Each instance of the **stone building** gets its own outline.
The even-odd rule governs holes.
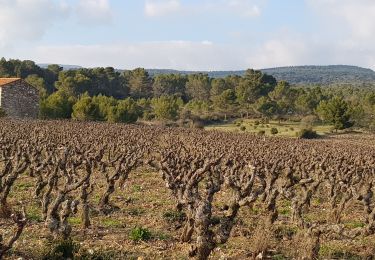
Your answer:
[[[6,115],[10,117],[25,118],[37,118],[39,113],[39,95],[38,90],[29,84],[25,81],[19,78],[0,78],[0,107],[5,111]]]

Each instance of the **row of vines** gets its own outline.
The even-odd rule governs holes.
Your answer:
[[[262,209],[260,214],[264,221],[264,225],[271,230],[274,225],[281,222],[296,226],[301,230],[309,246],[295,250],[298,258],[317,259],[322,241],[367,237],[375,234],[375,150],[370,146],[326,140],[309,141],[292,139],[270,138],[223,132],[142,126],[56,121],[24,121],[9,120],[0,122],[0,223],[14,223],[0,229],[0,258],[11,254],[11,249],[29,224],[24,203],[8,202],[14,187],[20,177],[28,174],[33,186],[33,200],[38,204],[46,227],[54,239],[70,239],[73,229],[68,220],[73,216],[80,216],[83,229],[92,228],[91,214],[94,209],[105,215],[112,214],[111,198],[116,190],[123,187],[134,170],[140,167],[148,167],[159,173],[175,200],[176,210],[186,216],[180,230],[180,242],[190,244],[189,257],[207,260],[215,248],[226,243],[231,237],[233,229],[239,221],[240,211],[250,210],[255,206]],[[93,202],[94,185],[99,179],[106,184],[97,203]],[[344,223],[353,212],[364,225],[353,228]],[[318,206],[313,201],[318,201],[322,217],[317,220],[305,217]],[[291,214],[287,216],[280,214],[280,205],[286,201],[290,202]],[[264,252],[252,252],[252,257],[261,257]]]

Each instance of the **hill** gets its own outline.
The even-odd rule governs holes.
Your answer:
[[[354,84],[371,83],[375,82],[375,72],[372,70],[354,66],[340,65],[331,65],[329,66],[305,66],[287,67],[283,67],[267,69],[263,69],[262,71],[273,76],[278,80],[283,80],[287,81],[292,84],[301,85],[310,84],[308,85],[315,84],[325,85],[334,84],[344,84],[349,83]]]
[[[327,66],[301,66],[281,67],[261,69],[262,72],[273,76],[278,80],[283,80],[295,85],[326,85],[349,84],[360,85],[372,83],[373,85],[375,82],[375,73],[373,70],[355,66],[343,65],[329,65]],[[245,74],[245,70],[228,71],[190,71],[166,69],[147,69],[148,72],[152,77],[161,74],[178,74],[187,75],[199,73],[204,73],[213,78],[223,78],[230,75],[235,75],[242,76]],[[78,69],[83,68],[76,65],[61,65],[65,70]],[[37,64],[43,68],[47,68],[48,64]],[[122,72],[125,70],[119,69],[115,71]]]
[[[83,67],[76,65],[70,65],[62,64],[58,64],[61,68],[62,66],[64,70],[72,70],[79,69],[83,68]],[[50,65],[52,65],[47,63],[45,64],[36,64],[40,67],[44,69],[45,69]]]
[[[355,66],[341,65],[331,65],[329,66],[305,66],[283,67],[265,69],[261,69],[261,71],[273,76],[278,80],[284,80],[296,85],[320,85],[343,84],[352,84],[375,83],[375,73],[372,69],[367,69]],[[153,76],[160,74],[177,73],[187,75],[195,73],[205,73],[214,78],[218,78],[225,77],[229,75],[236,75],[243,76],[246,70],[236,71],[180,71],[174,70],[150,69],[147,71]]]

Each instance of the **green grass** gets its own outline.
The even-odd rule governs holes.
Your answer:
[[[207,130],[214,130],[229,131],[238,132],[253,133],[257,134],[261,131],[265,131],[265,135],[270,136],[296,137],[296,133],[298,133],[301,129],[306,128],[302,123],[298,122],[284,121],[280,123],[277,121],[271,120],[266,124],[257,124],[255,119],[244,119],[242,123],[239,125],[238,121],[235,121],[221,124],[209,125],[204,128]],[[332,126],[328,125],[314,125],[312,128],[320,135],[326,135],[332,132]],[[275,136],[271,134],[271,128],[276,128],[278,132]]]
[[[101,222],[102,225],[107,228],[123,228],[124,226],[124,224],[120,221],[116,219],[105,218],[107,219],[103,219]]]
[[[146,241],[150,239],[151,237],[151,233],[147,228],[137,227],[136,227],[131,230],[129,238],[133,241]]]

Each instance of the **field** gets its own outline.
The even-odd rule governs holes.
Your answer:
[[[290,121],[280,121],[271,120],[266,123],[262,123],[257,119],[245,119],[241,120],[237,120],[221,124],[208,125],[205,129],[210,130],[215,130],[235,132],[242,132],[258,134],[260,131],[264,131],[265,135],[271,136],[271,129],[276,128],[279,132],[274,136],[292,137],[296,137],[296,134],[301,130],[308,127],[302,123]],[[331,133],[333,128],[331,125],[320,124],[316,124],[311,127],[315,131],[320,135],[323,136],[327,135]]]
[[[0,235],[0,259],[63,259],[72,254],[75,259],[311,259],[371,259],[375,254],[375,138],[371,135],[344,135],[318,140],[302,140],[279,137],[261,137],[250,134],[147,126],[49,121],[5,121],[0,121]]]

